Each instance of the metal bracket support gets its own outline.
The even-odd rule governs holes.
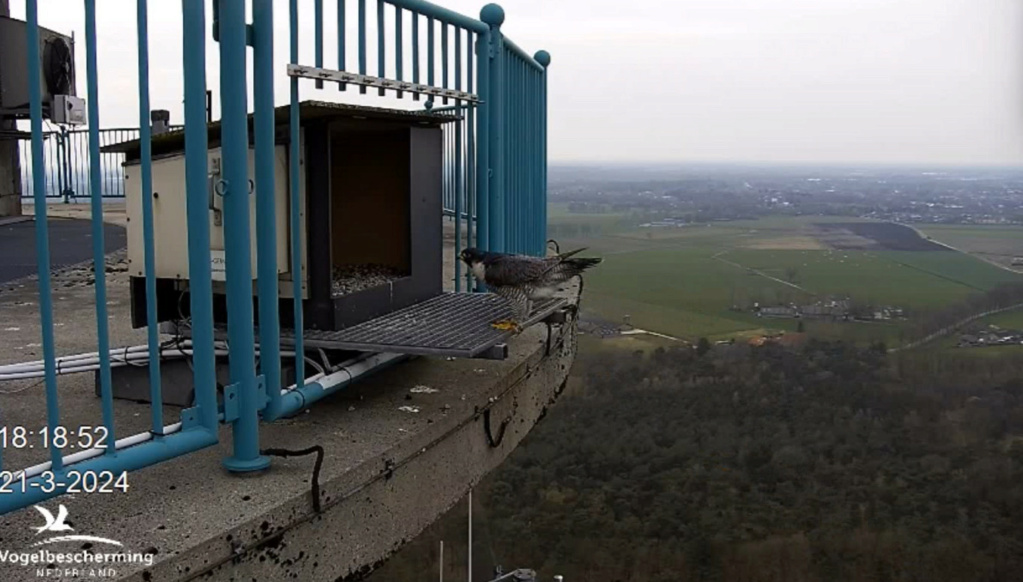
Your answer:
[[[197,406],[183,410],[181,413],[182,430],[186,430],[200,426],[199,415],[200,407],[198,406]]]
[[[224,388],[223,395],[224,423],[231,423],[239,418],[238,401],[238,383],[228,385]]]

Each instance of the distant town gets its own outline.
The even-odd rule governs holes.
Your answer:
[[[904,308],[893,306],[856,306],[849,298],[823,300],[804,305],[792,303],[786,305],[770,306],[762,306],[756,301],[751,310],[759,317],[810,319],[818,319],[836,322],[853,320],[860,321],[884,321],[905,318]]]
[[[767,215],[822,215],[867,218],[904,223],[1003,225],[1023,225],[1023,189],[1020,185],[1023,174],[1019,170],[929,171],[870,169],[822,169],[807,177],[806,167],[798,170],[730,167],[656,171],[646,168],[640,180],[637,172],[622,168],[608,168],[600,172],[578,170],[570,166],[551,166],[551,202],[567,202],[569,213],[610,213],[637,212],[645,218],[641,225],[650,228],[676,228],[695,223],[755,218]]]

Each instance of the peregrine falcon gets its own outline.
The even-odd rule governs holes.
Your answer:
[[[511,319],[492,323],[496,329],[521,331],[521,324],[531,312],[533,300],[552,296],[561,284],[581,274],[587,269],[601,263],[603,258],[571,258],[585,249],[579,249],[550,257],[536,257],[525,255],[487,252],[471,247],[462,251],[460,257],[476,278],[496,294],[506,299],[511,305],[513,314]]]

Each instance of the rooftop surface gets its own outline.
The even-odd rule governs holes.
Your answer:
[[[118,578],[145,580],[234,579],[283,580],[353,579],[393,552],[458,500],[471,485],[503,460],[558,395],[574,356],[574,326],[555,326],[553,351],[547,352],[547,327],[538,324],[510,342],[508,360],[496,361],[418,358],[395,366],[323,400],[296,417],[260,426],[261,446],[294,449],[322,445],[325,455],[320,480],[326,512],[316,517],[310,499],[311,457],[274,458],[269,472],[244,477],[227,473],[220,462],[229,455],[230,430],[223,427],[219,445],[129,474],[127,493],[67,495],[42,505],[65,504],[76,533],[122,540],[128,550],[155,553],[156,566],[118,565]],[[66,355],[96,350],[96,320],[90,263],[56,272],[53,277],[57,354]],[[4,315],[0,364],[27,361],[42,357],[35,276],[0,285],[0,310]],[[128,314],[128,278],[122,252],[109,256],[106,270],[111,346],[145,344],[144,330],[131,330]],[[0,385],[0,408],[5,426],[41,427],[45,422],[44,386],[36,380]],[[100,400],[95,396],[92,373],[60,376],[61,426],[101,425]],[[29,508],[0,517],[0,549],[29,550],[42,520],[39,513]],[[117,438],[149,430],[149,406],[115,400]],[[43,449],[4,449],[4,470],[15,470],[48,459]],[[25,567],[0,563],[0,580],[34,579]],[[124,223],[116,205],[107,210],[110,224]],[[453,277],[450,245],[444,254],[448,281]],[[50,210],[50,215],[82,212],[72,205]],[[173,423],[181,410],[167,406],[164,416]],[[498,419],[491,429],[487,410],[494,410]],[[454,245],[450,227],[447,244]]]

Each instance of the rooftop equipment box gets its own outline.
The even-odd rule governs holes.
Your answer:
[[[308,101],[300,104],[300,143],[301,267],[291,265],[289,174],[290,162],[288,105],[275,110],[276,126],[275,164],[276,252],[280,322],[283,328],[293,328],[292,283],[296,269],[301,273],[305,328],[337,331],[442,294],[442,124],[454,120],[451,116]],[[153,217],[158,321],[182,320],[189,318],[189,300],[184,141],[182,129],[152,136]],[[137,328],[147,325],[139,141],[107,146],[103,151],[124,153],[132,324]],[[202,195],[209,202],[210,258],[214,281],[214,318],[216,324],[226,324],[226,299],[222,265],[224,259],[222,201],[215,190],[220,166],[220,122],[209,124],[209,192]],[[251,257],[254,303],[256,284],[256,208],[254,191],[250,196]],[[249,115],[249,176],[255,179],[252,119]]]

